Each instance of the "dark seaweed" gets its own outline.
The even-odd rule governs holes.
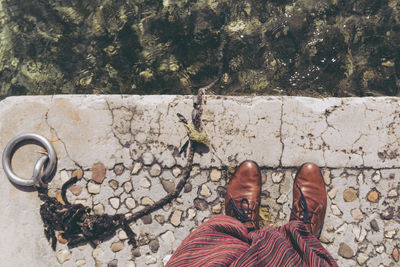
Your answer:
[[[122,228],[126,233],[130,243],[135,249],[136,245],[135,235],[130,228],[125,216],[121,214],[111,215],[106,214],[100,215],[95,215],[91,213],[91,209],[81,204],[70,204],[66,196],[66,191],[69,186],[77,182],[77,178],[73,177],[62,186],[62,197],[65,204],[60,203],[57,199],[49,196],[46,188],[37,187],[39,197],[43,202],[40,208],[40,212],[44,225],[45,236],[51,244],[52,249],[56,251],[57,238],[55,232],[60,230],[62,238],[67,240],[69,248],[88,243],[95,246],[100,242],[114,235],[118,228]]]

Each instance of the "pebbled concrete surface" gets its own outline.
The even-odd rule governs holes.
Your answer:
[[[23,191],[12,185],[0,169],[0,228],[1,266],[162,266],[184,238],[197,226],[214,214],[224,213],[223,200],[227,176],[226,167],[233,167],[245,159],[252,159],[258,162],[266,179],[263,188],[262,206],[271,214],[271,223],[277,225],[286,222],[290,212],[292,183],[297,167],[309,160],[322,167],[328,193],[328,207],[326,220],[321,241],[342,266],[397,266],[398,257],[400,214],[399,198],[400,190],[400,98],[331,98],[319,99],[296,97],[233,97],[207,96],[202,119],[204,128],[211,141],[210,151],[195,155],[195,163],[189,183],[176,201],[131,225],[139,239],[139,248],[132,251],[122,231],[95,249],[88,245],[72,249],[58,243],[56,252],[52,251],[43,233],[43,226],[39,213],[40,202],[36,193]],[[51,140],[59,157],[58,168],[49,190],[54,196],[75,169],[84,170],[83,178],[66,194],[71,201],[88,205],[97,213],[126,213],[134,212],[163,196],[175,186],[186,160],[184,156],[177,153],[187,139],[183,125],[179,123],[176,113],[180,113],[189,119],[192,111],[192,96],[72,96],[11,97],[0,102],[0,146],[1,152],[12,137],[23,132],[36,132]],[[30,177],[33,166],[39,156],[38,147],[32,145],[19,149],[14,156],[13,167],[19,175]]]

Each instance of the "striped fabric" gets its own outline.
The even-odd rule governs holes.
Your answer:
[[[337,266],[336,262],[324,248],[315,236],[309,232],[305,224],[300,221],[292,221],[280,227],[269,227],[254,231],[249,233],[242,223],[232,217],[224,215],[219,215],[213,217],[200,226],[185,239],[172,256],[166,266],[268,266]]]

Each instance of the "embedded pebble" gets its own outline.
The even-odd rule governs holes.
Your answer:
[[[211,193],[207,185],[205,184],[204,183],[201,187],[200,195],[201,195],[207,198],[211,196]]]
[[[331,181],[330,175],[330,171],[327,169],[326,169],[322,171],[323,181],[324,179],[325,185],[330,185]]]
[[[143,164],[148,166],[152,164],[154,160],[154,157],[152,153],[148,152],[144,153],[142,156]]]
[[[173,255],[168,254],[170,255],[166,255],[163,259],[163,263],[165,267],[166,266],[168,262],[172,256]]]
[[[93,210],[96,215],[100,215],[104,214],[104,206],[100,203],[98,204],[96,204],[93,208]]]
[[[118,164],[114,166],[114,172],[116,175],[120,175],[124,172],[125,168],[123,164]]]
[[[151,165],[153,166],[151,167],[149,172],[152,177],[156,177],[160,175],[161,173],[161,166],[158,164],[153,164],[155,165]]]
[[[86,264],[86,260],[84,259],[80,259],[82,260],[77,260],[75,263],[77,267],[80,267],[85,265]]]
[[[398,195],[397,190],[395,189],[391,189],[388,193],[388,197],[397,197]]]
[[[375,231],[379,231],[379,226],[376,220],[374,219],[370,221],[370,225],[373,230]]]
[[[143,188],[149,188],[151,185],[150,181],[146,178],[145,177],[141,179],[139,185]]]
[[[88,188],[88,192],[92,194],[99,194],[101,190],[101,185],[91,181],[87,184]]]
[[[141,255],[141,253],[140,248],[136,248],[132,250],[132,256],[135,257],[140,257]]]
[[[328,236],[323,232],[322,231],[320,238],[319,238],[322,243],[327,244],[331,243],[333,242],[333,238],[331,236],[331,238]]]
[[[141,200],[141,205],[147,206],[155,204],[154,203],[154,201],[148,197],[143,197]]]
[[[172,169],[172,173],[174,177],[178,177],[182,172],[180,168],[179,167],[175,167]]]
[[[109,186],[114,190],[116,190],[119,186],[118,182],[115,180],[110,180],[109,182]]]
[[[74,204],[80,204],[84,206],[86,206],[87,202],[87,200],[85,199],[76,199],[74,202]]]
[[[170,230],[168,230],[168,231],[160,235],[160,239],[165,243],[168,244],[172,244],[175,240],[174,233]]]
[[[120,240],[124,240],[128,238],[128,237],[125,231],[121,230],[118,232],[118,237]]]
[[[392,239],[396,233],[396,230],[391,230],[389,231],[385,231],[384,236],[385,234],[385,238],[387,238]]]
[[[388,208],[382,212],[381,211],[380,217],[385,220],[391,220],[393,218],[394,214],[394,207],[390,207]]]
[[[136,206],[136,202],[133,198],[129,197],[125,200],[125,204],[128,209],[134,209]]]
[[[100,184],[104,181],[106,174],[106,169],[103,163],[95,163],[92,167],[92,175],[91,179],[96,182]]]
[[[109,201],[111,205],[114,209],[118,209],[120,205],[120,199],[117,197],[113,197],[109,199]]]
[[[102,247],[97,246],[99,247],[97,247],[92,251],[92,255],[97,261],[102,262],[104,259],[104,251],[100,248]]]
[[[71,259],[71,252],[69,250],[65,249],[57,251],[56,255],[57,259],[57,261],[61,264],[62,264],[67,261]]]
[[[283,173],[279,172],[277,173],[273,173],[272,176],[272,181],[275,183],[280,183],[282,181],[283,177]]]
[[[134,165],[132,170],[131,173],[133,175],[137,174],[141,169],[142,167],[142,163],[138,162],[137,161]]]
[[[375,252],[379,252],[377,253],[381,254],[385,251],[385,247],[382,245],[378,245],[380,246],[377,246],[375,250],[377,251]]]
[[[358,242],[362,242],[365,238],[367,234],[366,230],[363,227],[355,225],[354,227],[353,225],[353,229],[352,231],[355,236],[355,237]]]
[[[374,203],[378,202],[379,198],[379,194],[377,190],[375,189],[374,189],[370,191],[367,196],[367,200]]]
[[[182,212],[181,210],[174,210],[174,211],[171,216],[170,219],[170,223],[176,227],[180,225],[181,224],[181,220]]]
[[[183,199],[179,197],[178,197],[175,199],[176,203],[181,204],[183,204]]]
[[[213,168],[212,170],[211,168],[210,175],[210,180],[214,182],[216,182],[220,180],[222,176],[222,174],[220,170]]]
[[[71,177],[76,177],[79,181],[83,176],[83,170],[81,169],[77,169],[73,171]]]
[[[353,188],[350,188],[346,189],[343,193],[343,198],[345,202],[352,202],[356,200],[357,200],[358,196],[358,191]]]
[[[217,214],[221,213],[222,208],[221,203],[218,203],[212,207],[212,213]]]
[[[363,219],[364,217],[360,209],[358,208],[351,210],[351,214],[354,219],[359,220]]]
[[[339,190],[335,187],[333,187],[328,193],[328,195],[330,199],[334,199],[335,198],[338,191]]]
[[[169,150],[165,150],[161,155],[160,157],[160,161],[163,166],[167,168],[172,168],[176,163],[176,161],[172,154],[173,153]]]
[[[147,254],[145,263],[146,265],[153,264],[157,263],[157,260],[154,256],[148,255]]]
[[[331,210],[333,214],[337,216],[341,216],[342,214],[342,212],[337,205],[333,204],[331,206]]]
[[[160,246],[159,241],[156,239],[152,240],[151,240],[149,244],[150,250],[154,253],[156,253],[158,250]]]
[[[159,224],[163,225],[165,222],[165,217],[162,215],[155,215],[155,219]]]
[[[203,199],[196,198],[194,201],[194,205],[196,209],[203,211],[207,210],[208,208],[208,203]]]
[[[169,210],[171,207],[171,203],[168,203],[164,205],[163,208],[164,211],[169,211]]]
[[[369,258],[370,257],[366,254],[361,252],[361,253],[358,254],[356,259],[359,265],[363,265]]]
[[[82,191],[82,187],[77,185],[71,185],[68,189],[73,195],[78,196],[80,195]]]
[[[112,260],[112,261],[108,263],[107,267],[118,267],[118,261],[119,260],[116,259]]]
[[[130,193],[132,191],[133,187],[132,183],[130,182],[125,182],[123,185],[124,190],[126,193]]]
[[[192,191],[192,184],[190,182],[186,182],[185,186],[184,187],[184,193],[188,193]]]
[[[379,172],[375,172],[373,176],[372,175],[372,180],[376,183],[378,183],[380,181],[381,177],[380,173]]]
[[[196,216],[196,210],[191,208],[190,209],[189,208],[187,212],[188,216],[188,219],[191,220]]]
[[[343,223],[340,227],[337,228],[336,232],[339,233],[345,233],[348,226],[348,225],[347,223]]]
[[[192,165],[192,170],[191,171],[192,175],[198,174],[200,171],[200,167],[198,165],[194,165],[193,167]]]
[[[120,241],[112,243],[111,248],[111,249],[113,252],[117,252],[121,251],[124,247],[124,243]]]
[[[151,224],[152,222],[152,218],[151,214],[149,214],[144,216],[141,218],[141,219],[143,223],[143,224],[147,225],[145,224]]]
[[[175,186],[174,182],[162,179],[161,178],[161,183],[163,187],[166,192],[171,193],[175,190]]]
[[[345,243],[343,241],[339,246],[338,254],[344,258],[349,259],[353,257],[354,255],[354,253],[351,247]]]
[[[399,250],[396,246],[395,248],[393,248],[392,252],[392,256],[395,261],[398,262],[399,262]]]

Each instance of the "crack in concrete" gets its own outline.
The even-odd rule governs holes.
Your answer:
[[[282,135],[283,121],[283,117],[284,103],[284,99],[283,97],[279,97],[281,98],[281,105],[280,122],[279,137],[281,145],[281,154],[279,160],[279,166],[282,167],[282,161],[284,150],[284,144]]]
[[[111,116],[111,123],[110,127],[111,129],[109,133],[111,133],[121,146],[123,148],[129,148],[131,142],[128,142],[128,144],[124,144],[120,138],[120,137],[117,136],[118,131],[115,128],[118,126],[115,126],[115,121],[114,110],[119,110],[125,107],[122,106],[117,108],[112,108],[106,97],[105,100],[107,107],[110,112]],[[129,132],[132,139],[131,130],[131,124],[132,118],[129,122]],[[128,109],[127,109],[127,110],[131,111]],[[122,134],[124,133],[119,133]]]
[[[57,130],[51,125],[48,119],[48,114],[49,116],[50,109],[53,103],[53,97],[52,95],[51,100],[49,106],[45,114],[45,121],[51,132],[56,136],[57,140],[61,142],[64,148],[66,154],[69,159],[79,168],[83,169],[81,165],[71,157],[68,151],[67,147],[65,143],[60,137],[58,134]]]

